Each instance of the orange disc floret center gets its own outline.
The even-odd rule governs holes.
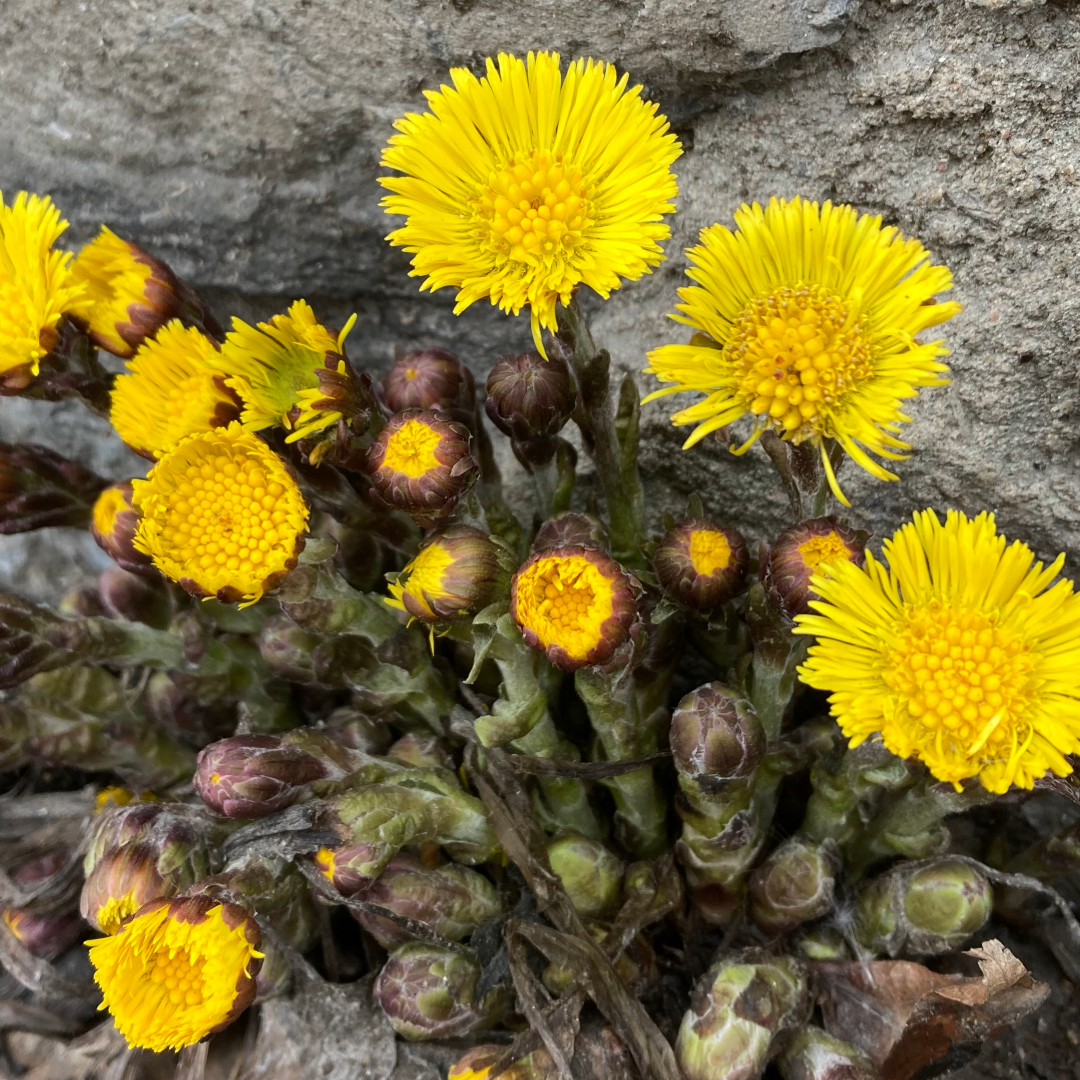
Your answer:
[[[387,441],[383,463],[395,471],[413,479],[421,477],[442,465],[435,453],[443,437],[422,421],[410,419],[400,429],[392,433]]]
[[[807,568],[812,572],[817,572],[822,566],[841,559],[850,560],[852,556],[850,548],[834,530],[822,536],[814,536],[798,546],[800,557]]]
[[[1027,646],[997,625],[994,616],[936,602],[908,608],[886,668],[886,678],[908,716],[937,737],[941,755],[1008,761],[1016,748],[1017,738],[1023,743],[1029,727],[1027,718],[1034,688],[1029,683],[1035,660]]]
[[[819,287],[805,285],[794,288],[783,286],[764,297],[752,298],[736,321],[724,352],[735,374],[738,395],[751,413],[764,417],[775,430],[797,441],[819,433],[828,434],[828,418],[844,394],[866,382],[872,375],[870,351],[862,330],[861,320],[842,301]]]
[[[693,530],[690,536],[689,551],[691,563],[698,574],[708,576],[727,568],[731,561],[731,548],[728,539],[722,532],[707,530]]]
[[[551,645],[560,646],[574,660],[584,659],[602,638],[604,622],[612,615],[612,582],[589,560],[580,556],[543,558],[524,571],[518,582],[518,621],[532,630],[545,648]]]
[[[492,174],[479,199],[476,213],[481,229],[487,232],[495,253],[513,261],[531,263],[540,260],[546,262],[570,254],[581,243],[584,230],[590,225],[589,202],[581,172],[562,156],[543,151],[518,152],[500,169]]]
[[[129,509],[125,494],[120,488],[113,486],[105,489],[95,502],[92,513],[92,517],[94,529],[101,535],[106,536],[112,532],[117,516]]]

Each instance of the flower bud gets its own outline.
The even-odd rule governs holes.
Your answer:
[[[451,514],[461,496],[479,475],[479,467],[469,451],[471,437],[466,427],[445,419],[443,414],[431,411],[407,410],[390,418],[369,450],[367,466],[372,479],[372,494],[387,506],[403,511],[424,527],[431,527]]]
[[[376,979],[374,990],[376,1000],[398,1035],[409,1041],[460,1037],[496,1022],[504,1010],[504,995],[498,989],[490,991],[478,1000],[477,989],[481,973],[480,965],[466,952],[458,952],[415,941],[400,946],[392,953]]]
[[[575,405],[575,392],[568,367],[562,358],[554,354],[547,361],[534,351],[516,356],[503,356],[493,365],[486,382],[486,412],[493,424],[511,438],[515,453],[527,468],[544,466],[551,461],[557,445],[554,437],[568,421]]]
[[[533,553],[512,578],[510,613],[530,648],[545,652],[551,663],[567,671],[607,662],[628,639],[637,617],[637,600],[640,588],[636,580],[604,552],[579,545]]]
[[[167,265],[131,242],[122,239],[103,226],[98,236],[84,247],[72,264],[72,278],[84,283],[93,302],[86,322],[90,337],[99,348],[122,358],[131,358],[142,343],[151,338],[171,319],[180,318],[185,324],[220,330],[194,292],[181,282]]]
[[[808,612],[812,593],[810,582],[814,574],[825,573],[828,566],[838,560],[847,560],[861,567],[865,561],[864,549],[870,534],[861,530],[857,531],[839,522],[834,516],[797,522],[783,531],[775,541],[762,568],[765,582],[775,602],[791,617]]]
[[[923,956],[951,952],[984,926],[992,913],[994,898],[992,886],[982,873],[967,862],[945,856],[922,864],[903,864],[868,883],[858,895],[854,915],[854,934],[859,943],[876,954]]]
[[[105,616],[106,612],[99,595],[96,586],[80,586],[71,589],[64,593],[57,605],[57,612],[64,617],[87,618]]]
[[[392,736],[386,723],[382,717],[372,715],[352,706],[345,706],[334,710],[325,721],[325,733],[346,748],[374,755],[385,753],[391,743]]]
[[[33,955],[50,960],[60,955],[77,942],[84,934],[84,925],[76,910],[44,911],[16,907],[0,910],[0,917],[16,937]],[[19,866],[10,876],[16,883],[23,886],[35,886],[52,877],[66,864],[67,856],[63,851],[50,851]]]
[[[498,918],[502,911],[499,892],[489,880],[476,871],[452,864],[432,869],[415,857],[399,854],[393,858],[363,896],[365,901],[385,908],[397,915],[423,923],[442,938],[454,941],[464,940],[480,925]],[[391,950],[413,937],[401,925],[389,919],[365,912],[352,911],[354,918],[386,949]]]
[[[406,353],[397,359],[382,383],[382,398],[391,412],[396,413],[412,409],[429,410],[438,408],[448,410],[458,406],[470,406],[474,404],[475,388],[471,374],[451,352],[441,348],[434,347]]]
[[[717,526],[704,519],[695,518],[681,521],[666,533],[656,548],[653,563],[660,585],[673,601],[692,610],[707,612],[729,601],[742,590],[749,564],[749,555],[745,539],[734,529]]]
[[[396,740],[385,753],[387,757],[413,767],[425,769],[437,768],[456,769],[453,757],[447,742],[438,736],[414,733],[410,733]]]
[[[595,918],[611,911],[619,902],[625,868],[621,860],[600,842],[576,834],[568,833],[553,838],[548,842],[547,851],[552,870],[560,879],[568,897],[575,908],[584,918]]]
[[[172,599],[159,576],[154,582],[116,566],[104,570],[98,580],[98,594],[106,613],[112,618],[141,623],[160,629],[167,629],[173,613]]]
[[[775,1035],[799,1022],[809,1007],[805,969],[800,962],[787,956],[773,957],[755,950],[718,961],[695,987],[676,1040],[675,1053],[686,1080],[756,1080],[767,1063]]]
[[[398,846],[388,843],[345,844],[335,848],[319,848],[314,857],[314,864],[340,894],[347,897],[366,891],[383,871],[398,850]]]
[[[843,936],[834,927],[819,925],[802,930],[795,943],[795,948],[798,954],[809,961],[850,960],[850,950]]]
[[[788,1042],[777,1061],[783,1080],[877,1080],[878,1072],[871,1059],[862,1049],[828,1034],[821,1028],[808,1024],[797,1031]]]
[[[749,776],[756,770],[767,749],[764,732],[751,704],[721,683],[713,682],[702,686],[683,697],[672,714],[670,743],[676,766],[680,774],[693,779],[710,778],[718,780]]]
[[[416,555],[389,586],[391,597],[386,603],[424,622],[434,623],[466,620],[493,600],[501,584],[505,588],[506,575],[502,568],[498,549],[488,536],[480,530],[466,525],[449,525],[429,537]]]
[[[593,548],[610,554],[610,544],[607,528],[601,520],[589,514],[566,511],[544,521],[535,535],[532,546],[532,553],[538,553],[569,547]]]
[[[836,874],[840,867],[834,844],[828,842],[817,844],[795,837],[781,845],[752,873],[749,884],[751,915],[757,926],[767,934],[774,935],[785,933],[798,925],[826,914],[832,908]]]
[[[94,503],[90,525],[90,532],[97,544],[124,569],[133,573],[145,572],[153,564],[149,555],[135,548],[134,541],[140,517],[132,504],[132,487],[131,480],[105,487]]]
[[[54,526],[85,527],[90,520],[94,500],[107,482],[89,469],[54,452],[46,447],[34,444],[11,444],[0,441],[0,535],[9,535]]]

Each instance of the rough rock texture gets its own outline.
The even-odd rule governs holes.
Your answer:
[[[0,187],[51,191],[73,223],[72,243],[88,238],[102,220],[163,256],[209,294],[220,314],[266,315],[304,294],[329,323],[360,312],[349,351],[372,370],[386,365],[396,344],[445,342],[483,373],[498,354],[529,343],[527,323],[478,306],[455,320],[449,293],[420,298],[402,255],[382,243],[387,224],[377,206],[377,157],[395,115],[423,106],[422,89],[438,85],[451,64],[475,65],[498,48],[554,47],[617,61],[661,101],[688,151],[678,166],[682,192],[667,264],[595,308],[595,333],[626,370],[640,371],[647,348],[686,332],[665,319],[685,267],[681,253],[704,224],[726,220],[742,200],[797,193],[852,202],[917,235],[954,269],[965,312],[948,327],[956,384],[926,395],[913,407],[915,458],[901,465],[902,483],[885,485],[848,470],[844,480],[860,520],[881,534],[918,506],[994,508],[1008,533],[1027,538],[1041,554],[1080,549],[1077,411],[1080,292],[1074,239],[1080,229],[1079,8],[1075,0],[948,0],[910,3],[857,0],[359,0],[156,0],[8,0],[0,26]],[[785,508],[763,454],[736,460],[713,442],[682,455],[661,403],[646,407],[644,466],[657,512],[696,488],[718,514],[736,514],[756,540],[776,529]],[[0,401],[0,438],[35,437],[124,473],[134,464],[74,409]],[[0,573],[23,591],[46,597],[96,562],[91,548],[52,536],[0,540]]]

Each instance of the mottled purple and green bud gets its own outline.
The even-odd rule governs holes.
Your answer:
[[[83,466],[37,444],[18,445],[0,442],[0,535],[8,535],[54,526],[85,527],[90,523],[94,500],[108,482]]]
[[[768,935],[784,934],[800,924],[825,915],[833,906],[835,880],[840,864],[835,845],[827,841],[821,844],[809,842],[797,836],[781,844],[752,874],[749,881],[750,913],[757,926]]]
[[[474,403],[475,389],[471,373],[453,354],[443,348],[433,347],[404,354],[397,359],[382,383],[382,397],[389,410],[394,413],[410,409],[430,410],[438,408],[449,410],[458,407],[471,407]]]
[[[57,911],[40,911],[27,908],[12,907],[0,910],[0,917],[16,937],[32,955],[48,960],[54,959],[73,945],[84,935],[85,927],[78,913],[68,908]],[[21,865],[11,875],[13,881],[23,887],[32,888],[41,885],[63,868],[67,861],[67,853],[58,850],[48,852]]]
[[[386,756],[405,765],[423,769],[438,768],[454,770],[455,766],[453,755],[447,742],[438,736],[418,733],[410,733],[396,740],[386,752]]]
[[[653,560],[654,569],[660,584],[669,597],[677,603],[692,610],[706,612],[728,602],[743,589],[749,564],[747,545],[742,535],[732,528],[718,526],[705,519],[695,518],[681,521],[666,533],[657,546]]]
[[[461,496],[479,475],[479,466],[470,453],[470,433],[463,425],[450,421],[441,412],[408,409],[391,417],[371,446],[367,460],[367,469],[372,481],[372,495],[385,506],[405,512],[423,527],[433,527],[451,514]]]
[[[806,972],[802,963],[788,956],[772,957],[757,949],[718,961],[693,989],[689,1011],[685,1014],[675,1044],[676,1057],[686,1080],[757,1080],[776,1047],[775,1036],[801,1022],[810,1008]]]
[[[500,357],[493,366],[486,381],[486,409],[488,417],[497,428],[511,438],[515,453],[527,468],[545,466],[554,456],[557,444],[554,437],[568,421],[574,409],[576,395],[569,370],[564,360],[554,354],[547,361],[535,351],[519,355]]]
[[[984,926],[993,911],[994,895],[992,885],[981,872],[967,862],[946,856],[920,864],[902,864],[867,884],[857,898],[853,919],[854,936],[863,947],[876,954],[886,953],[891,957],[936,955],[953,951]]]
[[[504,589],[509,579],[509,568],[504,566],[505,558],[487,534],[471,526],[454,524],[437,531],[426,540],[418,553],[390,584],[388,604],[426,623],[465,621],[492,602],[500,588]]]
[[[601,520],[589,514],[566,511],[548,519],[541,524],[533,540],[532,552],[536,553],[570,547],[580,547],[596,549],[610,554],[610,542],[607,528]]]
[[[766,751],[765,734],[751,704],[722,683],[714,682],[702,686],[683,697],[672,715],[670,742],[676,766],[681,775],[693,779],[703,778],[726,779],[749,776],[756,770]]]
[[[394,844],[347,844],[333,848],[321,848],[314,854],[314,862],[320,873],[344,896],[349,897],[366,891],[383,871],[398,850]]]
[[[173,603],[163,579],[151,580],[117,566],[107,568],[98,578],[98,595],[107,614],[112,618],[141,623],[160,629],[167,629],[173,614]]]
[[[878,1080],[878,1071],[871,1059],[861,1048],[827,1034],[822,1028],[806,1024],[792,1035],[778,1059],[777,1063],[784,1080]]]
[[[625,866],[619,858],[600,842],[575,834],[567,833],[550,839],[547,846],[549,862],[553,871],[560,879],[567,896],[579,914],[587,918],[596,918],[611,912],[618,904],[621,895]]]
[[[150,793],[136,794],[126,789],[108,788],[98,796],[98,815],[91,826],[90,842],[84,860],[84,873],[89,878],[98,863],[111,851],[137,844],[148,844],[156,850],[166,872],[191,858],[205,860],[205,846],[209,821],[201,808],[178,803],[156,801]],[[196,861],[196,867],[201,868],[202,862]]]
[[[139,514],[132,506],[132,482],[125,481],[108,486],[100,493],[94,503],[90,525],[90,532],[97,544],[125,570],[135,573],[151,573],[155,577],[160,576],[152,568],[152,558],[134,547],[134,539],[139,523]]]
[[[479,926],[498,918],[503,911],[498,891],[488,879],[476,871],[453,864],[432,868],[413,856],[398,854],[390,862],[363,896],[364,901],[383,907],[397,915],[422,923],[445,940],[459,941],[465,939]],[[369,913],[353,910],[352,915],[384,948],[391,950],[413,937],[407,930],[393,920]]]
[[[819,925],[802,931],[797,937],[794,947],[797,954],[810,961],[850,960],[850,950],[843,936],[834,927]]]
[[[408,1041],[461,1037],[497,1022],[505,1010],[505,995],[499,990],[490,991],[481,998],[476,995],[482,969],[468,951],[456,952],[414,940],[398,947],[390,956],[376,979],[374,990],[375,998],[397,1034]]]
[[[865,561],[864,549],[870,534],[861,530],[857,531],[841,523],[833,516],[798,522],[786,529],[777,537],[762,567],[763,579],[774,601],[790,617],[809,612],[809,602],[813,595],[810,585],[813,575],[827,573],[829,565],[839,561],[850,561],[861,567]]]
[[[387,723],[390,718],[371,714],[349,705],[334,710],[326,720],[324,729],[327,735],[346,748],[374,755],[385,753],[392,740],[392,735]]]

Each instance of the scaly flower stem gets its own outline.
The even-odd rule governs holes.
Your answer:
[[[561,332],[556,340],[575,375],[584,416],[579,421],[586,449],[593,459],[606,496],[613,554],[616,559],[632,567],[642,565],[641,545],[644,535],[644,496],[637,465],[636,397],[620,439],[610,393],[610,357],[606,351],[597,349],[576,296],[567,305],[557,307]]]
[[[746,604],[746,619],[753,645],[753,657],[748,680],[747,692],[771,747],[778,741],[784,717],[798,684],[797,668],[805,658],[809,647],[809,639],[797,637],[791,633],[791,621],[773,606],[760,583],[755,583],[750,589]]]

